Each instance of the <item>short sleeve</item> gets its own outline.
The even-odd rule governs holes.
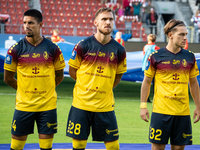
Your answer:
[[[70,66],[76,69],[78,69],[80,67],[82,59],[81,55],[81,51],[82,49],[80,45],[79,46],[79,42],[74,48],[72,52],[71,57],[68,63],[69,65]]]
[[[9,71],[16,72],[17,68],[17,59],[16,50],[15,46],[17,45],[13,45],[9,50],[8,48],[7,54],[5,58],[4,65],[4,69]]]
[[[199,71],[196,60],[195,61],[195,62],[192,68],[191,69],[189,76],[189,78],[191,78],[195,77],[199,75]]]
[[[120,58],[117,68],[116,74],[121,74],[127,71],[127,67],[126,54],[125,49],[121,56],[121,60]]]
[[[57,47],[56,50],[56,57],[54,61],[55,70],[60,70],[65,68],[65,62],[61,49]]]
[[[154,77],[155,73],[154,61],[153,60],[152,55],[150,55],[147,62],[149,64],[147,64],[145,69],[144,72],[145,76],[152,78]]]

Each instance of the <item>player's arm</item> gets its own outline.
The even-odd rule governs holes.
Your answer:
[[[76,75],[77,69],[70,66],[69,67],[69,74],[75,81],[76,79]]]
[[[15,89],[16,91],[17,89],[17,80],[13,77],[15,76],[15,72],[9,71],[4,69],[4,82],[8,85]]]
[[[147,108],[147,101],[150,91],[151,84],[152,80],[152,78],[145,76],[144,75],[144,79],[142,83],[141,89],[141,93],[140,97],[141,99],[141,103],[140,107],[141,109],[140,113],[141,119],[147,122],[149,122],[149,112]]]
[[[113,89],[118,85],[121,80],[123,74],[116,74],[114,83],[113,88]]]
[[[193,98],[194,102],[196,106],[196,110],[195,108],[193,119],[195,119],[194,122],[195,123],[199,121],[200,119],[200,102],[199,87],[198,82],[196,77],[192,78],[189,79],[190,92]]]
[[[61,83],[64,78],[64,69],[60,69],[62,70],[56,70],[55,73],[55,78],[56,86],[57,86]]]

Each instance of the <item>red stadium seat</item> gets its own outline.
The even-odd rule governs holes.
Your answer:
[[[15,34],[20,34],[20,27],[18,26],[13,26],[12,29],[12,33]]]
[[[11,24],[16,25],[18,25],[18,23],[19,25],[18,20],[13,20],[12,18],[11,23]]]
[[[77,28],[77,36],[83,36],[84,34],[81,28]]]
[[[7,8],[1,8],[1,13],[4,14],[8,14],[9,13]]]
[[[83,4],[82,3],[82,1],[80,0],[76,0],[77,5],[79,3]]]
[[[82,5],[77,5],[77,10],[80,11],[78,10],[83,9]]]
[[[14,4],[12,3],[14,2],[8,2],[8,6],[10,10],[13,9],[14,11],[15,7]]]
[[[88,0],[82,0],[83,5],[84,3],[88,3]]]
[[[6,25],[5,30],[6,28],[5,33],[10,34],[12,34],[12,26],[7,26]]]
[[[23,16],[23,12],[24,14],[23,9],[22,7],[20,8],[15,9],[15,12],[12,12],[16,15],[17,14],[19,16]]]
[[[66,36],[73,36],[74,34],[73,28],[67,28],[63,29],[63,30],[62,34]]]
[[[43,28],[42,31],[42,35],[47,35],[47,31]]]
[[[21,2],[16,2],[15,4],[16,8],[22,8]]]

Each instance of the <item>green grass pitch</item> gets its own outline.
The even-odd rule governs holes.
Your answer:
[[[140,101],[140,91],[141,83],[137,83],[124,81],[121,81],[119,85],[114,89],[114,93],[116,102],[115,111],[117,117],[120,137],[119,140],[120,143],[148,143],[148,135],[149,123],[144,122],[140,118],[140,107],[139,109]],[[65,78],[61,84],[57,87],[58,99],[57,103],[58,125],[58,132],[54,138],[54,143],[71,143],[71,138],[65,136],[66,130],[66,126],[68,114],[72,101],[72,94],[75,81],[70,78]],[[0,144],[10,143],[11,139],[11,132],[10,134],[11,127],[11,123],[15,106],[15,90],[8,86],[3,82],[3,74],[0,74],[0,117],[0,133],[1,137]],[[200,122],[196,123],[197,124],[192,123],[193,131],[193,144],[200,144]],[[28,136],[27,143],[38,143],[38,137],[37,128],[35,125],[35,133]],[[191,119],[193,116],[193,112],[195,108],[194,103],[190,97]],[[152,104],[148,102],[148,109],[151,113]],[[89,143],[93,142],[90,135],[88,141]],[[149,98],[152,100],[152,93]]]

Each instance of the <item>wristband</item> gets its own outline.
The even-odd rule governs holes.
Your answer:
[[[141,102],[140,107],[141,108],[147,108],[147,103],[145,102]]]

